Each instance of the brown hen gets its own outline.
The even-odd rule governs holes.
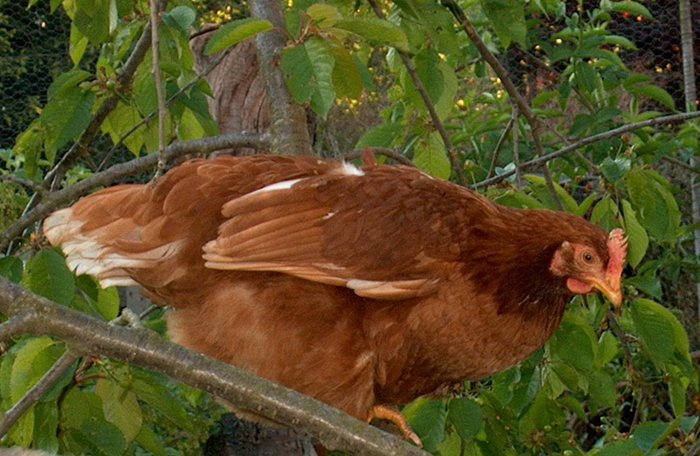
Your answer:
[[[169,333],[183,345],[310,395],[361,419],[388,418],[400,425],[408,437],[416,440],[398,414],[384,405],[403,403],[457,381],[479,379],[517,364],[542,346],[554,332],[572,295],[600,291],[619,307],[622,299],[620,284],[627,243],[620,229],[609,234],[584,219],[560,212],[502,207],[467,189],[435,179],[415,169],[398,166],[370,166],[360,169],[348,164],[305,157],[257,156],[190,161],[170,171],[155,184],[118,186],[98,192],[48,217],[43,228],[52,245],[61,245],[75,273],[95,275],[103,286],[140,284],[154,301],[176,308],[168,317]]]

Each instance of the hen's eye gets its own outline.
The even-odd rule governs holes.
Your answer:
[[[590,252],[586,252],[583,254],[583,258],[585,262],[590,263],[593,261],[593,256]]]

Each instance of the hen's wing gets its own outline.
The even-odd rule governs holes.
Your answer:
[[[405,299],[429,294],[459,264],[461,229],[493,206],[470,192],[431,178],[419,171],[403,167],[370,167],[362,171],[346,166],[334,173],[276,183],[227,202],[221,210],[227,219],[220,227],[218,237],[204,246],[204,258],[208,268],[224,270],[280,272],[321,283],[348,287],[360,296],[377,299]]]

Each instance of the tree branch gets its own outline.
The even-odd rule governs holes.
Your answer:
[[[0,438],[4,437],[21,416],[47,393],[75,363],[79,358],[68,349],[44,375],[39,380],[14,406],[7,411],[0,425]]]
[[[158,30],[159,17],[162,5],[158,0],[150,0],[150,5],[151,11],[150,15],[151,35],[152,63],[152,70],[155,82],[157,99],[158,123],[158,148],[159,158],[157,164],[156,176],[159,176],[164,171],[166,164],[164,149],[166,144],[165,127],[167,112],[164,89],[160,65],[159,33]]]
[[[415,168],[415,164],[410,160],[399,152],[395,150],[389,148],[381,147],[368,147],[373,153],[383,155],[403,165],[409,166]],[[347,160],[351,160],[356,159],[362,157],[364,150],[355,150],[344,155],[343,158]]]
[[[438,132],[448,153],[452,168],[455,172],[461,185],[466,185],[467,183],[463,167],[459,160],[457,153],[445,128],[425,87],[417,74],[416,69],[410,57],[406,52],[396,49],[408,73],[415,88],[420,95],[429,114],[432,122],[435,128]],[[385,19],[384,13],[376,0],[368,0],[377,17],[381,19]]]
[[[0,234],[0,251],[4,250],[11,241],[21,236],[23,231],[32,224],[39,221],[55,209],[72,201],[98,187],[111,184],[121,179],[149,169],[156,165],[159,157],[156,153],[113,166],[106,170],[95,174],[67,188],[50,193],[42,202],[27,212]],[[169,160],[189,154],[202,154],[233,147],[254,147],[260,149],[268,147],[270,139],[268,134],[240,133],[231,133],[218,136],[205,138],[193,141],[173,143],[164,150],[165,158]]]
[[[0,172],[0,182],[9,182],[17,184],[22,186],[36,193],[43,194],[47,193],[47,190],[41,185],[29,180],[21,178],[12,174],[7,173],[3,171],[4,172]]]
[[[506,137],[512,128],[514,123],[517,119],[517,112],[514,107],[513,113],[508,122],[506,126],[500,136],[497,142],[493,152],[491,162],[487,174],[487,178],[492,176],[496,168],[501,149]],[[514,134],[515,137],[515,131]]]
[[[297,155],[312,154],[305,109],[293,101],[285,82],[280,68],[281,54],[286,44],[286,38],[282,33],[286,28],[284,14],[281,3],[277,0],[251,0],[249,4],[251,12],[254,17],[269,20],[274,26],[273,30],[256,35],[256,47],[261,69],[266,83],[266,90],[271,110],[272,123],[271,127],[272,139],[272,152],[289,155]]]
[[[519,168],[522,169],[532,166],[540,165],[554,159],[565,155],[590,144],[621,135],[628,132],[651,126],[681,122],[696,118],[700,118],[700,112],[675,114],[642,121],[629,124],[598,134],[587,137],[566,146],[554,152],[536,158],[522,164]],[[471,186],[473,188],[478,188],[490,185],[501,181],[515,174],[515,169],[501,174],[492,178],[486,179]]]
[[[29,316],[23,313],[20,313],[15,315],[8,320],[0,324],[0,343],[3,343],[14,337],[25,333],[30,320]]]
[[[21,312],[31,315],[31,323],[28,329],[32,334],[53,336],[78,349],[102,354],[111,358],[163,373],[174,379],[204,390],[232,403],[236,406],[311,435],[326,447],[371,455],[428,455],[404,440],[363,423],[339,410],[273,382],[259,378],[234,367],[211,359],[160,338],[155,332],[114,326],[39,297],[0,277],[0,312],[11,317]]]

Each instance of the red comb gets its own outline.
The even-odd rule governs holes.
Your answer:
[[[621,276],[624,264],[627,254],[627,237],[622,229],[613,229],[610,233],[608,238],[607,245],[610,259],[607,268],[607,275],[610,277],[619,277]]]

